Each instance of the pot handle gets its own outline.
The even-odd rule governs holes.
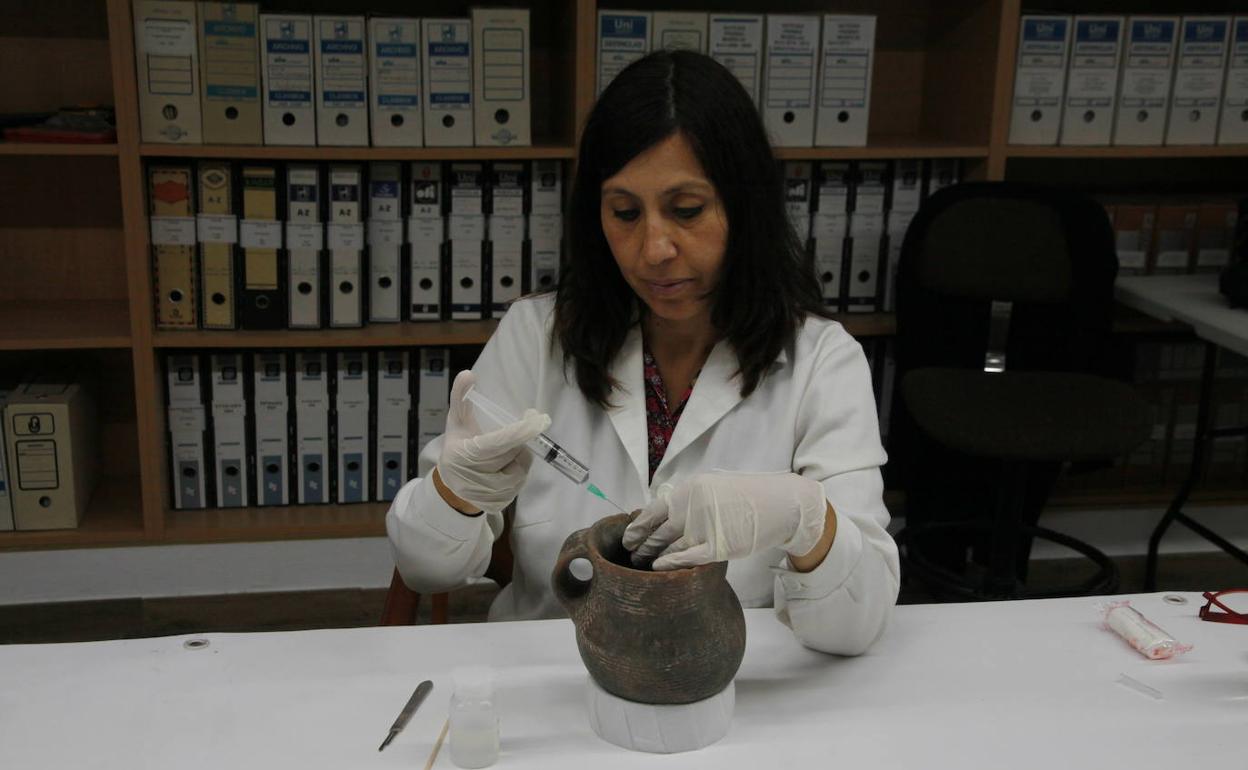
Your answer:
[[[573,575],[570,569],[571,562],[579,558],[588,559],[590,555],[588,540],[591,533],[591,529],[583,529],[571,534],[564,542],[552,574],[552,587],[557,599],[574,619],[583,605],[593,580],[582,580]]]

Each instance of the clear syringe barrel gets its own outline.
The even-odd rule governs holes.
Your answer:
[[[550,465],[574,483],[580,485],[585,483],[589,476],[589,469],[560,446],[544,433],[525,443],[526,447],[537,457]],[[482,394],[473,385],[465,394],[465,398],[477,408],[498,428],[514,423],[519,419]]]

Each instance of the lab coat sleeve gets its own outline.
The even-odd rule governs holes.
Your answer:
[[[418,477],[407,482],[398,492],[386,515],[387,532],[397,569],[408,587],[422,593],[445,592],[461,585],[470,578],[482,576],[490,563],[493,543],[505,528],[500,512],[467,517],[448,505],[438,494],[430,477],[440,454],[442,436],[429,443],[418,459]],[[515,302],[473,366],[479,388],[517,415],[535,404],[537,375],[543,364],[540,360],[548,348],[549,302],[526,300]]]
[[[816,350],[816,363],[802,393],[798,414],[798,438],[794,456],[794,472],[820,480],[837,519],[837,531],[832,547],[823,562],[808,574],[791,570],[786,557],[775,570],[775,604],[777,615],[805,646],[825,652],[846,655],[861,655],[883,633],[899,591],[899,558],[896,544],[886,529],[890,517],[883,503],[883,485],[879,468],[887,459],[881,443],[869,368],[860,345],[835,324],[822,335]]]

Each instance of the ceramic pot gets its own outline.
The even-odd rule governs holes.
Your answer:
[[[603,689],[624,699],[651,704],[678,704],[695,702],[719,693],[732,681],[743,657],[746,639],[744,618],[738,598],[726,580],[727,562],[720,562],[684,569],[658,572],[633,568],[621,540],[630,517],[620,513],[570,535],[563,545],[552,576],[553,590],[575,625],[577,643],[583,661],[591,676]],[[568,570],[574,559],[586,559],[594,570],[591,578],[582,581]]]

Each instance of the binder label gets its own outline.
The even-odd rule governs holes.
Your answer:
[[[368,244],[374,248],[389,248],[403,245],[403,229],[401,220],[374,219],[368,221]]]
[[[245,249],[278,249],[282,247],[282,222],[274,221],[244,219],[239,224],[239,242]]]
[[[362,251],[365,245],[364,236],[364,226],[359,223],[336,223],[332,222],[327,225],[329,249],[336,251]]]
[[[151,233],[151,244],[161,246],[165,245],[176,246],[194,246],[196,242],[196,221],[194,217],[152,217],[150,221]]]
[[[318,223],[304,223],[286,222],[286,241],[288,250],[303,250],[318,251],[323,248],[324,234],[322,225]]]
[[[198,214],[197,219],[198,240],[203,243],[210,243],[233,244],[238,242],[238,229],[237,218],[231,215]]]

